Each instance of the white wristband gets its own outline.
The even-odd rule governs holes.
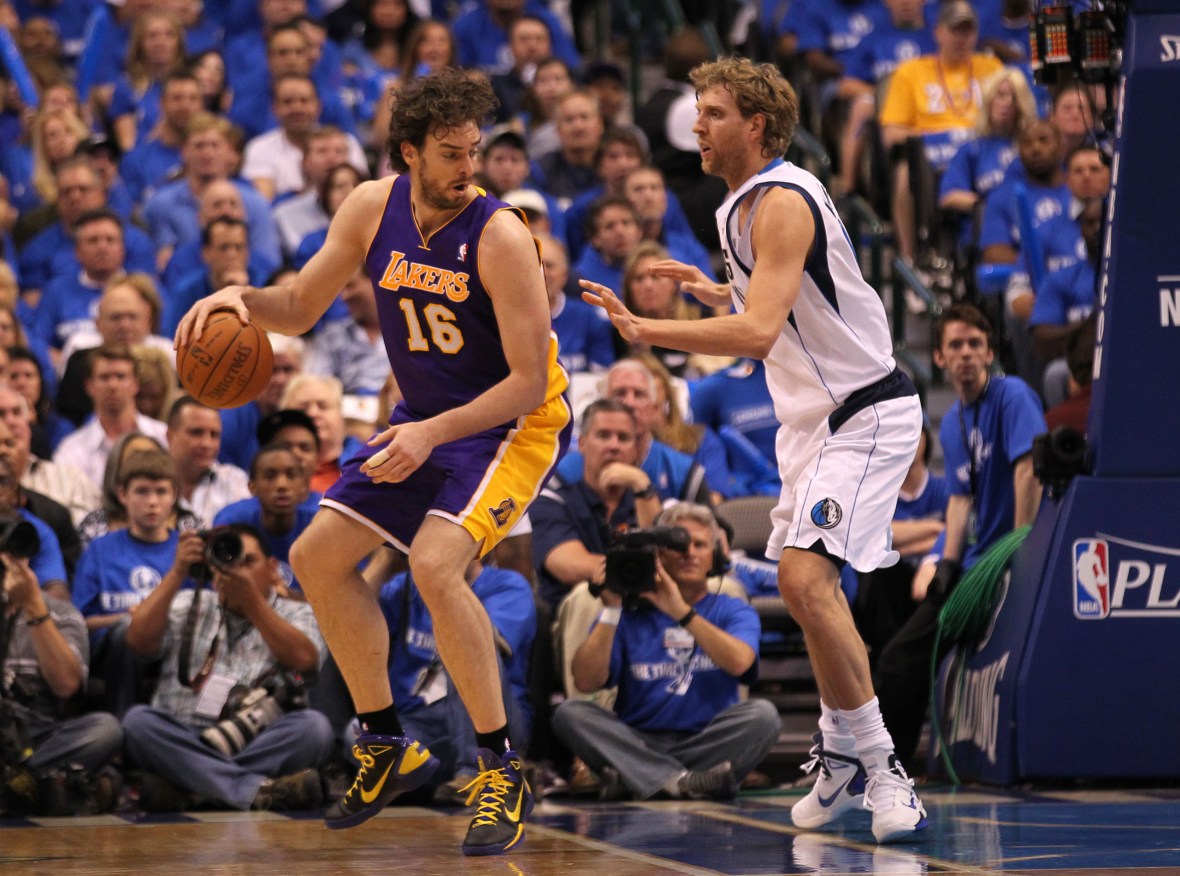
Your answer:
[[[619,607],[604,607],[600,612],[597,619],[597,623],[617,627],[621,621],[622,609]]]

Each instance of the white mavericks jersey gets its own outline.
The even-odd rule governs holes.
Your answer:
[[[852,244],[825,188],[813,174],[778,158],[728,196],[716,213],[724,257],[735,308],[742,313],[753,267],[752,227],[757,205],[773,185],[798,191],[808,203],[816,223],[813,250],[805,263],[800,292],[783,329],[766,360],[767,382],[780,423],[796,423],[806,430],[818,417],[826,417],[853,393],[883,379],[896,369],[885,310],[877,292],[863,279]],[[750,192],[755,200],[743,223],[739,221],[739,205]]]

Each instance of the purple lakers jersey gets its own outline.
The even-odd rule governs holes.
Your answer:
[[[495,256],[481,251],[482,234],[493,215],[502,209],[517,210],[479,190],[476,198],[447,224],[425,239],[417,226],[411,206],[409,176],[404,174],[395,180],[379,226],[366,257],[366,267],[374,287],[381,327],[391,366],[410,413],[418,418],[426,418],[469,402],[509,374],[492,302],[482,283],[479,270],[480,259]],[[560,394],[568,382],[558,363],[556,338],[551,334],[548,360],[549,382],[548,400]]]

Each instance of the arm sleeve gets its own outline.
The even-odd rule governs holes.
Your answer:
[[[1031,451],[1034,437],[1047,431],[1040,398],[1026,385],[1021,382],[1018,386],[1019,391],[1011,393],[1010,397],[1006,398],[1003,413],[1004,451],[1009,462],[1013,462]]]

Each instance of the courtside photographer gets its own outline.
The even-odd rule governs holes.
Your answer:
[[[163,659],[161,679],[151,706],[135,705],[124,718],[127,752],[132,762],[146,771],[141,782],[140,806],[152,812],[182,809],[201,803],[240,809],[312,809],[322,805],[322,790],[317,768],[333,747],[333,734],[327,717],[306,707],[299,680],[314,678],[325,656],[325,647],[309,605],[279,596],[282,574],[265,541],[253,527],[237,523],[205,533],[181,532],[175,562],[159,586],[134,611],[126,636],[127,645],[144,657]],[[196,588],[180,589],[190,576],[198,581]]]
[[[707,579],[714,565],[719,532],[713,513],[707,506],[681,502],[665,510],[657,521],[660,527],[680,527],[684,533],[675,536],[661,528],[633,533],[623,540],[622,554],[607,555],[606,585],[598,592],[602,607],[590,635],[574,655],[572,668],[575,687],[587,694],[613,685],[619,688],[612,713],[590,701],[568,700],[559,707],[554,718],[555,733],[603,779],[603,797],[647,799],[661,792],[672,797],[732,798],[741,779],[761,761],[778,737],[782,726],[776,708],[766,700],[740,700],[740,686],[752,682],[757,674],[760,625],[756,611],[742,600],[709,591]],[[642,589],[639,579],[645,567],[651,574],[650,588]]]
[[[105,775],[100,788],[99,774],[122,747],[122,732],[114,715],[101,712],[66,718],[69,702],[85,684],[89,654],[88,634],[82,616],[71,603],[45,594],[28,560],[39,551],[39,536],[31,524],[12,513],[0,519],[0,716],[0,811],[13,815],[59,815],[110,810],[114,803],[118,786]]]

